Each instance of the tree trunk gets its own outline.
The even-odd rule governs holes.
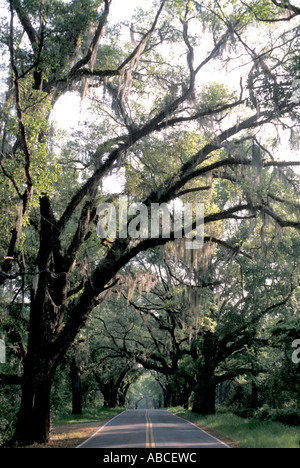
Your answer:
[[[185,408],[186,409],[188,409],[189,405],[189,399],[192,392],[192,390],[194,386],[194,383],[193,386],[185,385],[181,388],[178,387],[178,391],[176,400],[177,405],[175,406],[181,406]]]
[[[193,412],[200,414],[205,415],[215,414],[215,394],[216,386],[214,376],[206,374],[206,375],[201,376],[195,388],[194,393]]]
[[[28,343],[28,350],[24,362],[24,370],[22,382],[22,395],[16,430],[13,437],[13,442],[22,445],[29,445],[35,443],[48,443],[50,436],[51,412],[50,394],[58,362],[53,359],[51,352],[51,342],[53,338],[52,332],[48,316],[52,311],[45,306],[45,300],[47,289],[47,272],[38,276],[38,288],[32,294]]]
[[[13,437],[13,441],[21,445],[30,445],[34,443],[45,443],[49,442],[51,417],[50,398],[51,387],[53,382],[53,374],[48,370],[52,368],[48,361],[35,354],[33,357],[27,360],[22,383],[22,396],[16,429],[15,433]]]
[[[124,406],[125,408],[126,400],[126,393],[122,392],[119,392],[118,397],[118,401],[119,407],[123,408]]]
[[[253,379],[252,381],[251,388],[251,408],[253,409],[257,409],[259,405],[259,403],[258,388],[256,383]]]
[[[201,350],[201,356],[199,364],[199,370],[196,385],[194,389],[194,394],[193,411],[199,414],[206,415],[215,414],[215,401],[216,393],[215,370],[216,365],[215,350],[215,340],[213,334],[208,332],[202,337]]]
[[[124,408],[126,403],[126,396],[131,384],[132,383],[128,383],[125,385],[121,385],[119,389],[118,396],[118,403],[120,408]]]
[[[82,413],[82,394],[81,375],[80,368],[77,363],[75,358],[73,358],[70,365],[70,369],[72,389],[72,414],[77,415],[83,414]]]
[[[115,408],[117,405],[118,392],[118,388],[114,385],[109,385],[105,386],[101,385],[100,390],[102,392],[104,399],[104,407],[107,408]]]
[[[171,405],[171,395],[170,386],[168,385],[164,388],[163,388],[164,406],[164,408],[169,408]]]
[[[185,410],[189,408],[189,402],[190,392],[185,392],[181,394],[180,401],[180,406],[183,406]]]

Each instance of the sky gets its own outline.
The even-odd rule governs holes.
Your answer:
[[[133,15],[135,8],[141,6],[145,7],[145,0],[113,0],[111,7],[111,12],[113,17],[116,22],[121,21],[125,19],[127,20]]]

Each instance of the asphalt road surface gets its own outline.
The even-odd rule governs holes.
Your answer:
[[[128,410],[115,417],[99,429],[97,433],[77,448],[172,448],[229,448],[226,444],[210,435],[189,422],[163,410]]]

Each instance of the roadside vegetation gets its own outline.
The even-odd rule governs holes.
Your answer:
[[[73,415],[75,414],[70,414],[58,415],[53,418],[52,425],[53,428],[65,425],[79,424],[98,423],[102,423],[107,421],[113,418],[125,410],[121,408],[106,408],[102,407],[100,408],[86,410],[81,414]]]
[[[167,409],[175,415],[189,421],[203,429],[210,434],[218,438],[232,448],[300,448],[300,430],[299,426],[289,426],[282,423],[270,420],[263,421],[258,418],[243,418],[232,413],[228,412],[218,412],[214,415],[203,416],[181,407],[177,407]],[[84,411],[81,415],[74,415],[70,414],[58,415],[53,418],[49,442],[43,445],[35,444],[31,445],[30,448],[75,448],[91,436],[98,430],[98,428],[125,410],[121,408],[102,408],[104,407]]]
[[[60,414],[56,414],[52,419],[49,442],[43,444],[32,444],[26,447],[29,448],[75,448],[98,431],[99,428],[108,421],[124,411],[122,408],[110,408],[98,407],[96,406],[95,408],[87,409],[82,412],[82,414],[71,414],[71,412]]]
[[[228,445],[239,448],[300,448],[300,428],[295,426],[288,426],[281,423],[268,420],[263,422],[257,418],[243,418],[232,413],[218,413],[214,415],[202,416],[180,407],[168,409],[169,411],[178,416],[188,420],[204,429],[208,429],[208,432],[213,431],[213,434],[228,443]]]

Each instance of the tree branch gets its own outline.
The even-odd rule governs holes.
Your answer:
[[[86,55],[73,66],[68,76],[71,78],[76,74],[76,72],[93,60],[96,53],[98,44],[104,33],[105,27],[110,10],[111,0],[104,0],[105,6],[104,11],[101,17],[97,28]]]
[[[224,247],[229,250],[230,250],[236,254],[244,256],[251,260],[253,259],[253,257],[240,249],[240,247],[237,248],[232,246],[226,242],[222,240],[212,237],[206,236],[204,239],[205,243],[209,243],[210,242],[218,244]]]
[[[292,4],[291,4],[289,0],[283,0],[279,1],[275,0],[271,0],[274,5],[280,8],[284,8],[294,12],[296,15],[300,15],[300,8],[295,6]]]
[[[270,207],[266,206],[261,206],[263,207],[260,207],[262,211],[275,220],[277,224],[278,224],[282,227],[291,227],[300,230],[300,222],[298,221],[291,221],[282,219],[282,218],[273,211]]]
[[[9,47],[11,64],[15,79],[14,80],[16,100],[17,114],[22,141],[24,150],[25,158],[25,173],[27,181],[27,189],[23,195],[23,215],[25,213],[29,199],[32,193],[33,187],[33,183],[30,171],[31,157],[31,153],[30,149],[23,117],[23,113],[21,105],[21,101],[18,71],[15,63],[14,54],[14,18],[13,9],[11,8],[10,35],[10,45]]]
[[[134,50],[118,68],[117,71],[120,72],[130,63],[142,54],[150,37],[154,31],[157,25],[159,18],[160,17],[166,3],[166,0],[163,0],[159,9],[157,13],[154,21],[151,27],[148,32],[144,35],[140,42]]]
[[[16,12],[21,23],[29,39],[32,46],[38,46],[40,42],[40,39],[31,22],[25,10],[22,6],[19,0],[10,0],[11,9],[12,7]]]
[[[14,76],[14,84],[17,114],[18,121],[25,158],[25,162],[24,167],[26,179],[26,188],[23,194],[20,193],[18,188],[11,178],[15,188],[22,201],[20,208],[18,211],[16,224],[12,231],[7,257],[3,263],[2,268],[3,273],[8,273],[12,266],[16,247],[19,240],[22,228],[23,218],[26,212],[33,193],[33,182],[30,169],[31,163],[31,153],[28,140],[22,111],[18,70],[15,63],[14,50],[14,16],[13,3],[11,0],[10,5],[11,5],[10,10],[11,15],[10,22],[10,40],[9,44],[10,60],[11,65]],[[1,272],[0,277],[0,285],[4,284],[5,280],[5,276]],[[2,163],[1,164],[2,172],[4,169]]]
[[[104,78],[119,76],[121,76],[126,66],[136,60],[143,52],[150,37],[154,31],[166,2],[166,0],[163,0],[161,5],[157,13],[154,21],[150,29],[143,37],[132,53],[115,69],[99,70],[80,69],[90,61],[97,45],[103,34],[109,11],[111,0],[105,0],[105,10],[102,16],[97,30],[88,52],[86,56],[76,64],[75,64],[70,73],[70,77],[86,76]]]
[[[212,186],[202,186],[204,187],[199,187],[183,190],[177,193],[176,196],[176,197],[180,197],[190,193],[195,193],[203,191],[211,190],[212,188]]]
[[[253,8],[245,3],[246,2],[242,1],[241,2],[247,9],[251,11],[257,21],[269,23],[284,22],[290,21],[294,18],[300,14],[300,10],[299,8],[299,12],[294,11],[291,15],[287,17],[279,18],[275,18],[271,19],[267,18],[263,18],[259,17]],[[283,3],[279,3],[276,1],[271,0],[274,4],[275,6],[282,7],[284,6]],[[292,9],[287,6],[285,6],[285,8],[291,10],[289,11],[293,11]],[[288,3],[290,2],[285,2]]]

